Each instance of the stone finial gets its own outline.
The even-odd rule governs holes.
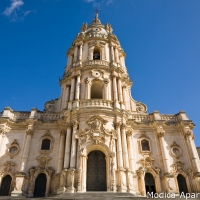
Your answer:
[[[93,25],[100,25],[101,23],[99,19],[98,18],[98,14],[96,12],[94,20],[92,22]]]

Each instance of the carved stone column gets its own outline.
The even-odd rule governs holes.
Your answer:
[[[78,46],[76,46],[75,49],[74,58],[74,62],[77,62],[78,58]]]
[[[62,94],[61,105],[61,109],[62,111],[65,107],[66,91],[66,87],[64,86],[62,89]]]
[[[79,61],[82,61],[82,44],[80,45],[79,54]]]
[[[33,197],[34,187],[34,177],[35,169],[30,169],[29,171],[29,175],[30,179],[29,180],[28,193],[27,197]]]
[[[71,109],[72,107],[72,101],[74,100],[75,86],[75,77],[72,77],[71,81],[71,85],[70,96],[70,102],[68,104],[68,109]]]
[[[131,131],[127,131],[127,141],[128,147],[129,161],[130,170],[133,172],[135,172],[135,164],[133,152],[134,152],[133,148],[132,137],[132,132]]]
[[[27,130],[26,133],[26,137],[25,146],[23,152],[22,159],[20,165],[20,171],[21,173],[25,173],[27,161],[28,160],[28,156],[31,143],[31,138],[33,134],[33,125],[29,125]]]
[[[75,192],[74,184],[75,174],[75,169],[70,169],[66,171],[67,175],[67,185],[66,192],[73,193]]]
[[[72,141],[71,153],[70,164],[70,168],[75,169],[76,165],[76,161],[77,149],[77,141],[75,137],[75,134],[77,130],[78,124],[78,122],[77,121],[73,121],[73,126]]]
[[[143,169],[141,168],[137,170],[138,180],[139,190],[142,196],[146,196],[145,191],[146,193],[145,183],[144,176],[145,178],[145,173]]]
[[[83,155],[82,160],[82,165],[83,163],[82,168],[82,192],[86,192],[86,181],[87,173],[86,175],[87,171],[87,156]]]
[[[70,97],[70,101],[73,101],[74,100],[74,96],[75,84],[75,77],[72,77],[71,82],[71,86]]]
[[[69,95],[70,90],[70,86],[68,85],[66,85],[66,96],[65,101],[64,108],[67,108],[69,100],[69,97],[70,93]]]
[[[126,109],[128,109],[127,106],[127,97],[126,90],[126,86],[123,86],[123,101]]]
[[[111,189],[109,189],[113,192],[116,192],[116,184],[115,169],[114,168],[115,164],[114,160],[114,156],[111,156],[110,159],[110,171],[111,175],[110,173],[111,181]]]
[[[114,125],[116,125],[117,137],[117,159],[118,169],[121,168],[123,168],[123,164],[122,151],[122,149],[121,137],[120,128],[121,124],[122,123],[118,122]]]
[[[105,79],[107,80],[104,80],[104,99],[108,100],[108,87],[109,79]]]
[[[111,58],[111,62],[114,62],[114,50],[112,44],[110,44],[110,49],[111,53],[110,54]]]
[[[88,56],[89,60],[93,60],[93,48],[91,47],[89,47],[88,52]]]
[[[199,160],[196,148],[194,142],[194,136],[192,130],[190,130],[190,128],[186,126],[185,128],[184,126],[184,133],[189,149],[191,154],[191,158],[190,156],[192,162],[193,170],[194,172],[199,174],[200,176],[200,167]]]
[[[85,99],[90,99],[90,82],[88,78],[86,78],[85,81]]]
[[[170,174],[170,167],[168,161],[169,163],[168,154],[166,151],[167,147],[166,147],[164,139],[165,131],[164,131],[162,126],[157,126],[157,134],[160,144],[162,154],[164,166],[165,172],[165,174]]]
[[[118,97],[120,102],[124,101],[123,100],[122,95],[122,91],[121,78],[118,78]]]
[[[68,169],[70,165],[70,157],[71,143],[71,125],[69,124],[68,123],[67,132],[65,146],[65,150],[64,165],[64,169]]]
[[[113,76],[113,93],[114,101],[117,101],[118,99],[117,85],[116,80],[116,76]]]
[[[46,186],[45,197],[48,197],[50,193],[51,181],[52,171],[48,171],[48,174]]]
[[[61,172],[63,168],[64,158],[64,150],[65,136],[66,132],[64,129],[60,131],[60,138],[59,147],[58,158],[57,169],[57,173],[60,173]]]
[[[123,158],[124,168],[128,169],[129,167],[128,154],[127,147],[126,132],[125,133],[126,125],[124,124],[122,124],[121,127],[122,142],[123,156]]]
[[[76,92],[75,99],[78,100],[79,100],[80,90],[80,74],[78,74],[76,84]]]
[[[115,51],[115,59],[117,63],[119,63],[119,59],[118,50],[116,46]]]

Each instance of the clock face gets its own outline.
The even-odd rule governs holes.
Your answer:
[[[100,77],[101,73],[100,75],[100,72],[96,71],[93,71],[92,74],[92,76],[97,78]]]
[[[100,28],[93,28],[92,31],[99,32],[100,30]]]

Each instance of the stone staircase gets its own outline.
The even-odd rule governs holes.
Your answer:
[[[88,192],[84,193],[64,193],[58,196],[47,197],[35,198],[28,198],[21,196],[23,197],[19,197],[3,196],[5,197],[0,196],[0,200],[26,200],[24,199],[31,200],[66,200],[64,199],[69,200],[147,200],[145,199],[153,200],[160,199],[158,198],[150,198],[139,196],[137,196],[131,193],[121,193],[103,192]],[[180,198],[178,195],[176,198],[172,198],[172,199],[177,200],[194,200],[194,198]],[[160,198],[163,200],[168,200],[171,198]],[[198,198],[199,200],[200,198],[200,194]]]

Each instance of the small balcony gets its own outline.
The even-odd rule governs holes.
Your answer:
[[[79,103],[79,107],[82,108],[89,107],[87,108],[92,107],[96,107],[109,108],[113,108],[114,104],[113,101],[106,100],[102,99],[89,99],[87,100],[81,100]]]
[[[105,66],[109,67],[109,62],[102,60],[90,60],[85,62],[84,61],[83,66],[92,66],[96,65],[101,66]]]

